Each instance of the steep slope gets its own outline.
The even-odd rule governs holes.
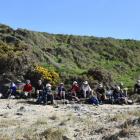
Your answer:
[[[46,67],[54,67],[61,73],[62,77],[68,78],[72,76],[75,77],[80,75],[84,75],[89,78],[92,70],[94,72],[97,68],[103,72],[108,73],[112,75],[113,80],[119,80],[124,81],[127,85],[131,85],[137,79],[140,74],[140,41],[130,40],[129,39],[125,40],[116,39],[110,38],[101,38],[84,36],[62,35],[57,35],[45,33],[37,32],[30,31],[22,29],[13,30],[13,29],[5,25],[0,25],[0,74],[2,75],[3,73],[8,74],[21,75],[25,75],[28,70],[36,64],[42,65]]]

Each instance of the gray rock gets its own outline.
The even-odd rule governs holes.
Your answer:
[[[16,111],[19,112],[25,112],[26,110],[24,106],[22,106]]]
[[[72,140],[66,136],[63,136],[63,140]]]
[[[16,115],[21,116],[24,114],[17,112]]]

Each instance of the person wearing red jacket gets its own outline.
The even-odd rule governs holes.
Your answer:
[[[31,86],[30,80],[27,80],[25,85],[23,89],[23,90],[25,97],[31,96],[32,88],[32,84]]]
[[[77,82],[75,81],[74,80],[71,90],[72,97],[73,96],[77,97],[77,93],[81,92],[80,91],[80,88]]]

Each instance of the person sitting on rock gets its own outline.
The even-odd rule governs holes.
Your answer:
[[[47,95],[47,102],[50,101],[52,105],[54,102],[54,97],[52,91],[51,87],[52,88],[51,84],[47,83],[49,84],[46,84],[45,91]]]
[[[58,99],[65,99],[65,95],[66,89],[65,91],[64,83],[59,83],[61,84],[57,87],[56,92]]]
[[[36,96],[37,94],[38,100],[42,95],[44,90],[44,86],[41,80],[38,80],[38,82],[35,88]]]
[[[114,90],[113,93],[114,103],[121,104],[125,103],[126,105],[127,103],[127,96],[126,98],[125,93],[124,95],[120,87],[121,86],[116,85]]]
[[[37,100],[38,105],[39,104],[44,103],[42,104],[46,105],[48,101],[51,101],[51,104],[53,104],[53,97],[51,87],[52,86],[48,83],[47,85],[46,83],[46,87],[43,89],[43,93],[42,91],[38,99]]]
[[[93,91],[93,94],[89,96],[89,100],[88,98],[87,103],[98,106],[100,103],[97,97],[97,95],[95,91]]]
[[[77,101],[79,101],[79,97],[78,99],[77,94],[81,93],[80,92],[80,88],[77,82],[78,81],[74,81],[70,91],[70,95],[71,99],[73,99]]]
[[[17,88],[15,83],[13,82],[11,82],[10,85],[10,87],[8,91],[8,97],[12,97],[12,96],[16,97],[17,91],[16,93]]]
[[[105,89],[102,83],[100,83],[97,88],[96,91],[97,97],[100,103],[103,103],[104,102],[106,98],[105,93]]]
[[[24,98],[31,97],[32,92],[32,88],[33,89],[31,84],[30,81],[31,80],[26,80],[26,83],[23,89],[24,95],[22,96],[26,97]]]
[[[140,94],[140,80],[138,80],[136,84],[134,86],[134,93]]]
[[[71,90],[72,97],[73,96],[77,97],[77,95],[80,91],[80,88],[77,82],[75,81],[74,80]]]
[[[82,90],[82,94],[84,97],[85,98],[86,98],[93,94],[93,91],[89,85],[87,81],[83,82],[81,89]]]
[[[128,89],[128,88],[124,86],[125,85],[121,82],[119,86],[120,86],[121,92],[121,97],[123,102],[124,99],[124,103],[127,104],[132,105],[133,104],[133,100],[129,99],[128,98],[128,93],[127,95]]]
[[[123,82],[122,81],[119,85],[121,90],[125,97],[126,96],[127,98],[127,94],[128,88],[124,86]]]
[[[115,86],[113,92],[114,103],[116,103],[120,104],[121,92],[120,86],[116,85]]]
[[[113,104],[113,92],[114,88],[113,90],[113,85],[108,86],[110,85],[106,86],[105,93],[106,99],[106,103]]]

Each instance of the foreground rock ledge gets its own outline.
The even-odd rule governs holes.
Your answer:
[[[129,139],[136,140],[140,139],[140,105],[135,104],[133,105],[102,105],[98,107],[90,105],[80,104],[75,104],[59,105],[59,107],[47,105],[47,106],[38,105],[30,104],[25,100],[0,100],[0,139],[5,140],[9,140],[13,139],[18,140],[36,140],[40,139],[55,140],[97,140],[103,140],[101,139],[109,140],[113,139],[114,140]]]

